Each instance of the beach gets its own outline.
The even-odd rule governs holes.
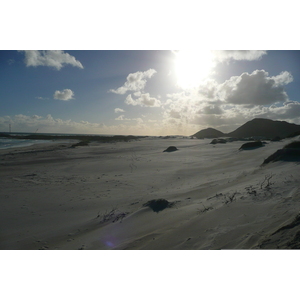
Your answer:
[[[300,210],[299,161],[282,161],[272,162],[262,166],[263,161],[272,154],[296,138],[276,142],[268,142],[262,147],[250,150],[239,150],[244,141],[238,141],[212,145],[210,139],[201,140],[179,137],[173,137],[165,139],[157,137],[147,137],[127,142],[104,143],[92,142],[87,146],[70,147],[74,141],[61,141],[57,143],[40,144],[28,147],[0,150],[0,175],[2,184],[0,192],[1,206],[0,219],[1,231],[0,248],[8,250],[38,250],[133,250],[137,249],[152,250],[249,249],[281,249],[298,248],[300,243],[298,217]],[[146,205],[149,200],[165,199],[170,205],[159,211],[155,211]],[[162,152],[170,146],[174,146],[179,150],[172,152]]]

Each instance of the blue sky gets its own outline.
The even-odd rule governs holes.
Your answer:
[[[247,121],[257,117],[269,118],[275,120],[283,120],[300,124],[299,82],[300,78],[300,51],[254,51],[222,51],[198,50],[192,51],[150,50],[107,51],[103,50],[76,50],[22,51],[0,50],[0,131],[7,131],[10,123],[13,131],[55,133],[126,134],[162,135],[173,134],[190,135],[203,128],[213,127],[224,132],[233,130]]]

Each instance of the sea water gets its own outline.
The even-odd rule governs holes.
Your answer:
[[[78,134],[59,134],[53,133],[49,134],[45,133],[27,133],[16,132],[12,133],[9,133],[12,135],[22,137],[22,136],[33,135],[39,136],[40,135],[44,135],[53,137],[53,140],[44,140],[38,139],[40,140],[24,139],[12,139],[4,137],[0,137],[0,149],[5,149],[19,147],[25,147],[33,145],[42,143],[57,142],[61,142],[61,140],[55,140],[56,135],[57,136],[74,136],[75,139],[77,135],[78,137]],[[112,136],[114,135],[102,134],[81,134],[79,135],[94,136]]]
[[[0,137],[0,149],[4,149],[20,147],[25,147],[30,146],[36,144],[51,142],[53,141],[49,140],[40,140],[22,139],[12,139],[8,138]]]

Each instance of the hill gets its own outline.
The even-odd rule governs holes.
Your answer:
[[[277,136],[284,138],[300,130],[300,125],[289,123],[285,121],[275,121],[267,119],[257,118],[247,122],[235,130],[227,134],[227,135],[231,137],[235,137],[239,138],[244,137],[263,136],[267,138],[273,138]]]
[[[215,129],[211,128],[204,129],[199,131],[192,136],[200,139],[203,138],[217,138],[226,136],[231,137],[240,138],[244,138],[262,136],[266,138],[272,138],[276,137],[285,138],[289,136],[293,136],[300,132],[300,125],[298,125],[284,121],[275,121],[268,119],[256,118],[247,122],[243,125],[239,127],[235,130],[229,133],[224,133]]]
[[[207,128],[199,131],[193,135],[191,136],[194,137],[195,137],[199,139],[206,138],[216,138],[223,137],[224,135],[224,133],[215,129],[211,128]]]

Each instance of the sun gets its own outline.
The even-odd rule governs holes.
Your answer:
[[[176,53],[175,67],[177,80],[178,85],[183,88],[192,88],[198,86],[203,80],[209,76],[214,66],[213,53],[209,50],[182,50]]]

